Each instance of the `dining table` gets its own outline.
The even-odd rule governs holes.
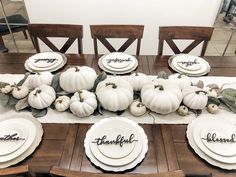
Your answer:
[[[148,151],[143,161],[134,168],[124,172],[129,173],[157,173],[177,170],[182,169],[187,175],[200,174],[211,174],[215,177],[224,177],[222,176],[232,177],[236,176],[236,170],[224,170],[218,167],[215,167],[199,157],[190,146],[186,137],[187,124],[139,124],[143,127],[148,139]],[[98,173],[106,173],[106,172],[92,164],[85,153],[84,144],[86,133],[91,126],[91,124],[84,124],[78,123],[74,124],[56,123],[42,123],[44,134],[41,143],[31,155],[21,162],[16,165],[28,165],[33,173],[48,173],[52,166],[58,166],[66,169]],[[168,66],[168,56],[141,55],[136,57],[138,61],[138,68],[134,71],[144,73],[148,75],[156,75],[159,71],[164,71],[168,73],[176,73]],[[27,72],[24,66],[25,61],[34,53],[7,53],[3,54],[0,54],[0,74],[22,74]],[[204,56],[203,58],[210,63],[211,69],[207,76],[236,76],[236,57],[224,56]],[[55,73],[60,72],[70,67],[77,66],[88,66],[94,68],[98,74],[102,72],[98,65],[98,60],[101,55],[85,54],[66,54],[67,62],[65,66]]]

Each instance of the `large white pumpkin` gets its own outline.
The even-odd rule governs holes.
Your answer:
[[[27,79],[26,83],[29,88],[35,88],[41,85],[51,85],[52,80],[53,76],[50,72],[39,72],[41,73],[37,73],[33,75],[29,75]]]
[[[77,66],[77,67],[70,68],[68,69],[60,75],[60,85],[62,89],[70,93],[73,93],[77,91],[85,89],[85,90],[89,90],[93,88],[94,84],[95,79],[96,81],[97,76],[95,70],[91,68],[86,66],[82,66],[82,67]]]
[[[202,89],[195,86],[190,86],[188,87],[187,87],[182,90],[183,96],[183,103],[188,107],[195,110],[202,109],[205,107],[206,107],[208,100],[207,92],[203,90]]]
[[[70,105],[70,109],[73,114],[79,117],[86,117],[92,114],[97,107],[97,102],[95,94],[86,90],[82,90],[77,92],[71,97]]]
[[[28,97],[28,102],[30,106],[37,109],[41,109],[49,107],[54,101],[56,98],[56,94],[53,88],[47,85],[42,85],[36,88],[32,91],[30,93]]]
[[[157,80],[151,83],[144,86],[141,91],[141,99],[143,104],[152,111],[162,114],[167,114],[173,112],[177,110],[182,100],[182,94],[180,89],[177,85],[172,83],[171,81],[162,79],[157,79]]]
[[[129,82],[119,77],[111,77],[113,78],[108,78],[101,82],[97,85],[96,92],[98,99],[100,102],[103,108],[110,111],[114,111],[114,112],[123,110],[127,109],[130,104],[132,103],[133,99],[133,89]]]
[[[134,91],[140,91],[144,85],[152,81],[151,80],[147,75],[146,75],[142,73],[134,73],[130,75],[129,75],[127,79],[129,83],[133,86]]]
[[[177,74],[170,75],[168,79],[172,82],[177,84],[181,89],[181,90],[186,87],[191,86],[191,82],[192,83],[189,77],[188,76],[176,73]]]

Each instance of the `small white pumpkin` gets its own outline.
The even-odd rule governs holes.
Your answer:
[[[28,87],[21,85],[23,86],[14,86],[12,93],[13,97],[17,99],[21,99],[27,96],[29,92],[29,91]]]
[[[97,107],[97,102],[95,94],[86,90],[82,90],[77,92],[71,97],[70,105],[70,109],[73,114],[79,117],[86,117],[91,115]]]
[[[205,95],[213,97],[217,97],[217,93],[216,89],[213,89],[209,87],[205,87],[202,89],[208,93]]]
[[[146,75],[142,73],[134,73],[130,75],[129,75],[127,79],[128,81],[132,86],[135,92],[136,91],[140,91],[143,86],[148,83],[151,82],[151,79]]]
[[[41,73],[32,74],[34,75],[29,75],[26,82],[28,87],[31,88],[35,88],[41,85],[51,85],[52,80],[53,76],[54,75],[49,72],[39,72]]]
[[[70,98],[67,96],[59,96],[55,101],[55,107],[57,111],[62,112],[68,109],[70,105]]]
[[[31,107],[38,109],[43,109],[48,107],[53,103],[56,98],[56,94],[54,90],[51,86],[46,85],[42,85],[36,88],[32,91],[30,93],[28,97],[28,102]]]
[[[184,116],[188,115],[188,109],[185,105],[181,105],[178,109],[177,112],[180,116]]]
[[[85,89],[85,90],[89,90],[93,88],[94,84],[94,80],[95,81],[97,77],[96,73],[94,69],[86,66],[82,66],[82,67],[77,66],[77,67],[70,68],[68,69],[60,75],[60,85],[62,89],[70,93],[74,93],[74,92]]]
[[[130,113],[135,116],[138,117],[144,115],[146,112],[146,106],[141,102],[136,100],[136,101],[133,102],[130,106]]]
[[[207,111],[212,114],[216,114],[219,110],[219,107],[215,104],[209,104],[207,107]]]
[[[182,100],[182,94],[180,89],[177,85],[172,83],[171,81],[162,79],[157,79],[157,80],[151,83],[144,86],[141,91],[141,99],[145,106],[151,110],[157,113],[163,114],[167,114],[173,112],[177,110]]]
[[[187,87],[182,90],[183,96],[183,101],[184,105],[185,105],[190,108],[195,110],[202,109],[205,107],[206,107],[208,100],[207,92],[203,90],[202,89],[195,86],[190,86],[188,87]]]
[[[6,85],[1,88],[1,92],[5,94],[7,94],[11,92],[13,88],[12,87],[10,84],[8,84]]]
[[[117,111],[121,111],[127,109],[130,104],[132,103],[133,99],[133,89],[129,82],[119,77],[111,77],[113,78],[108,78],[98,84],[96,90],[97,97],[101,104],[104,109],[115,112]]]
[[[192,83],[189,77],[188,76],[177,73],[176,74],[170,75],[168,79],[174,83],[176,83],[181,89],[181,90],[186,87],[189,86],[191,86],[191,82]]]

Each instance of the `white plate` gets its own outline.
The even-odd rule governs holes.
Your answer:
[[[131,68],[127,70],[119,71],[114,71],[113,69],[111,70],[103,66],[101,58],[98,60],[98,64],[101,69],[108,73],[115,74],[126,74],[131,72],[137,68],[138,64],[137,58],[135,61],[134,59],[134,66]]]
[[[112,117],[114,118],[110,118],[104,119],[98,122],[91,127],[87,133],[86,136],[84,143],[85,151],[87,156],[88,156],[92,163],[93,163],[97,166],[103,169],[103,170],[110,171],[118,172],[119,171],[125,171],[125,170],[134,168],[137,164],[141,162],[145,156],[146,153],[148,149],[148,142],[147,137],[143,129],[136,123],[126,118],[122,117]],[[103,122],[108,120],[109,119],[122,119],[123,121],[132,122],[133,126],[135,126],[139,131],[141,135],[141,139],[143,140],[142,150],[138,157],[136,159],[129,163],[125,165],[119,166],[115,166],[107,165],[101,162],[97,159],[95,157],[91,151],[90,147],[89,146],[89,139],[91,135],[93,129],[97,127],[96,126],[103,123]]]
[[[119,52],[115,52],[113,53],[107,54],[101,57],[102,63],[104,67],[112,71],[123,71],[131,69],[135,64],[135,62],[136,58],[130,55],[123,53]]]
[[[95,128],[94,128],[90,138],[90,148],[92,152],[96,159],[107,165],[116,166],[120,166],[125,165],[131,162],[136,159],[141,152],[142,151],[143,141],[141,138],[142,137],[138,129],[131,124],[126,121],[123,121],[119,119],[111,119],[109,120],[104,122]],[[122,136],[126,137],[124,138],[129,138],[131,134],[135,134],[133,140],[137,140],[130,144],[124,144],[121,148],[119,144],[115,145],[101,145],[99,146],[95,143],[93,143],[97,137],[102,137],[107,134],[107,140],[115,140],[117,137],[122,131]]]
[[[18,163],[25,159],[27,157],[34,151],[41,141],[43,133],[42,125],[33,117],[28,115],[29,114],[19,113],[16,114],[11,116],[6,117],[2,117],[0,118],[0,122],[4,121],[5,120],[14,119],[18,117],[22,118],[20,119],[25,119],[32,122],[36,128],[37,129],[35,138],[33,142],[29,148],[25,151],[15,158],[11,160],[1,163],[0,164],[0,168],[5,168]]]
[[[30,68],[28,64],[29,60],[30,59],[27,59],[24,66],[25,66],[25,69],[31,72],[40,72],[44,71],[53,72],[58,70],[64,66],[67,62],[67,59],[65,55],[60,53],[57,53],[62,56],[62,60],[63,59],[61,63],[57,63],[57,64],[50,67],[40,68],[36,68],[34,69]]]
[[[187,133],[187,137],[189,144],[193,149],[202,159],[206,160],[206,161],[214,166],[221,167],[219,168],[231,170],[236,169],[236,163],[232,164],[223,163],[212,158],[208,155],[203,152],[196,144],[194,140],[193,134],[193,130],[196,125],[200,126],[207,122],[209,123],[213,122],[213,121],[218,118],[207,117],[203,117],[195,119],[188,125],[186,135]]]
[[[16,118],[14,119],[9,119],[8,121],[15,125],[16,123],[19,127],[23,127],[24,129],[28,134],[28,136],[25,141],[21,147],[17,149],[13,152],[9,154],[3,155],[0,156],[0,160],[1,164],[3,162],[9,161],[17,157],[23,153],[30,147],[34,140],[36,135],[36,129],[33,123],[30,121],[26,119],[20,118]],[[0,123],[4,123],[6,121],[0,121]]]

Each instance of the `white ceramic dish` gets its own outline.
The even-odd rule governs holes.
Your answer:
[[[103,169],[103,170],[110,171],[118,172],[119,171],[125,171],[125,170],[134,168],[137,164],[141,162],[145,156],[146,153],[148,149],[148,142],[147,137],[143,129],[136,123],[126,118],[122,117],[112,117],[114,118],[110,118],[104,119],[93,125],[89,131],[87,132],[86,137],[84,143],[85,151],[87,156],[88,156],[92,163],[93,163],[97,166]],[[109,120],[110,119],[117,119],[129,122],[139,130],[141,135],[141,139],[143,139],[143,143],[142,147],[143,147],[141,152],[137,158],[131,162],[125,165],[119,166],[115,166],[107,165],[101,162],[97,159],[96,159],[91,150],[89,146],[89,139],[91,135],[93,128],[96,128],[97,125],[101,124],[105,121]]]
[[[4,121],[5,120],[13,119],[19,117],[17,118],[25,119],[32,122],[36,128],[36,135],[34,140],[30,147],[25,151],[15,158],[11,160],[4,162],[0,163],[0,168],[4,168],[8,167],[12,165],[14,165],[20,162],[30,155],[34,151],[41,141],[43,133],[42,125],[34,118],[33,117],[26,114],[18,114],[14,115],[6,117],[2,117],[0,118],[0,122]]]
[[[18,149],[11,153],[4,155],[0,156],[0,161],[1,163],[4,162],[11,160],[17,157],[27,150],[30,147],[34,140],[36,135],[36,129],[34,124],[30,121],[26,119],[20,118],[16,118],[14,119],[10,119],[6,122],[9,124],[11,124],[11,123],[18,126],[19,127],[24,127],[24,130],[22,131],[26,131],[26,134],[28,134],[27,139],[26,137],[25,141],[22,146],[21,145]],[[0,122],[4,124],[5,121],[0,121]]]
[[[116,166],[120,166],[125,165],[131,162],[136,159],[141,152],[142,150],[143,142],[141,138],[142,136],[137,128],[132,125],[126,121],[122,121],[115,119],[111,119],[111,120],[103,122],[104,123],[97,126],[93,130],[90,137],[90,148],[94,156],[101,162],[107,165]],[[135,141],[131,144],[125,144],[121,147],[118,145],[107,145],[99,146],[98,147],[96,143],[93,143],[97,137],[102,137],[107,134],[107,140],[115,140],[117,137],[121,132],[123,137],[128,138],[132,134],[134,134],[134,139],[138,141],[136,143]]]
[[[214,166],[221,167],[219,168],[231,170],[236,169],[236,163],[232,164],[223,163],[212,158],[206,154],[199,148],[195,142],[193,135],[193,130],[196,125],[199,124],[203,125],[204,123],[208,122],[212,122],[212,118],[213,119],[215,118],[203,117],[195,119],[188,125],[186,135],[187,133],[187,137],[189,144],[195,152],[197,154],[203,159]]]

